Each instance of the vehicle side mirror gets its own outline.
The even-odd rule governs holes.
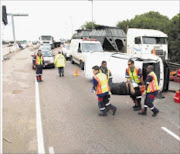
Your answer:
[[[140,37],[136,37],[135,40],[135,44],[141,44],[141,42]]]
[[[78,49],[78,52],[81,53],[81,49]]]

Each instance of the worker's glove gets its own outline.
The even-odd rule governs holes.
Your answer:
[[[144,95],[142,96],[146,95],[146,90],[145,90],[142,95]]]

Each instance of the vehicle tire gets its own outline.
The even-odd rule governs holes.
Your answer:
[[[84,62],[80,61],[80,66],[81,70],[84,70]]]
[[[73,57],[71,57],[71,64],[74,64]]]

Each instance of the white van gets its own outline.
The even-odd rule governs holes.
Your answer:
[[[71,42],[70,46],[71,62],[72,64],[76,63],[80,65],[80,68],[83,70],[84,69],[85,61],[86,56],[90,53],[95,52],[103,52],[103,49],[100,42],[94,39],[72,39]]]
[[[167,38],[168,38],[167,34],[166,34],[162,32],[157,30],[147,29],[143,29],[129,28],[127,34],[127,53],[134,54],[152,54],[153,50],[154,47],[157,55],[164,59],[168,59],[168,49]]]
[[[152,65],[154,66],[154,70],[157,76],[159,85],[159,90],[161,91],[165,90],[164,91],[168,90],[169,80],[169,68],[163,60],[159,57],[152,54],[140,55],[134,55],[122,53],[115,53],[106,52],[102,53],[92,53],[88,55],[87,54],[85,68],[84,67],[85,76],[86,78],[91,79],[92,79],[93,75],[92,71],[92,67],[96,65],[100,66],[103,60],[107,61],[107,67],[111,70],[112,76],[113,77],[112,82],[115,83],[126,82],[125,73],[128,66],[128,61],[130,58],[134,60],[135,62],[135,66],[136,66],[142,69],[143,79],[145,80],[147,76],[146,70],[148,65]]]

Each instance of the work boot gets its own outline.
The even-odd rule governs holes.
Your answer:
[[[152,115],[153,117],[157,116],[158,112],[159,114],[159,110],[155,108],[155,112],[154,110]]]
[[[102,116],[107,116],[107,114],[105,113],[100,113],[97,115]]]
[[[116,108],[113,110],[113,114],[111,115],[115,115],[117,108]]]
[[[148,115],[146,114],[148,113],[143,110],[137,114],[142,115]]]
[[[132,108],[134,109],[136,106],[135,104]]]
[[[134,109],[134,111],[138,111],[142,109],[141,106],[135,106]]]
[[[61,74],[59,74],[59,77],[61,77]]]
[[[44,82],[44,80],[40,80],[39,82]]]
[[[107,112],[111,109],[108,108],[106,108],[106,112]]]
[[[64,73],[62,73],[62,77],[64,77]]]

